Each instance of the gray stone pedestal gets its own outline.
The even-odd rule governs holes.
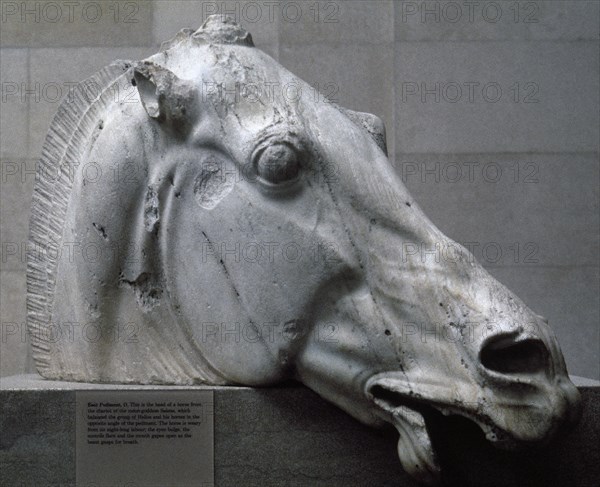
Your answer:
[[[278,388],[263,389],[224,387],[186,387],[97,385],[45,381],[34,375],[0,378],[0,485],[8,487],[59,487],[75,486],[75,397],[78,390],[121,390],[208,389],[214,391],[214,429],[215,485],[221,487],[232,486],[328,486],[395,486],[412,487],[416,485],[401,469],[396,453],[397,433],[393,431],[377,431],[362,425],[306,388],[294,385]],[[578,426],[548,446],[519,453],[499,451],[490,446],[476,427],[459,418],[432,417],[433,438],[445,471],[444,484],[464,487],[501,486],[597,487],[600,479],[600,388],[597,382],[574,379],[583,394],[583,417]]]

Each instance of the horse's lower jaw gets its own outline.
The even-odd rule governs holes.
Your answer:
[[[441,480],[441,469],[433,447],[429,428],[427,423],[436,415],[460,415],[475,423],[483,432],[488,440],[500,449],[514,449],[518,447],[518,443],[512,440],[507,434],[488,422],[476,417],[468,411],[446,406],[431,404],[427,401],[417,398],[412,394],[405,391],[396,391],[384,386],[378,381],[374,381],[368,388],[368,394],[370,398],[380,410],[382,418],[393,424],[399,433],[398,450],[398,455],[404,470],[424,485],[438,485]]]
[[[403,398],[383,389],[378,389],[376,385],[371,391],[375,403],[381,410],[385,419],[393,424],[399,433],[399,437],[397,450],[400,461],[405,471],[421,483],[425,485],[435,485],[439,483],[441,470],[434,451],[425,418],[427,406],[422,406],[409,401],[404,401]],[[410,402],[410,406],[406,404]]]
[[[440,477],[440,468],[438,464],[424,417],[422,413],[404,406],[398,406],[392,413],[392,422],[396,428],[399,434],[398,447],[398,455],[404,470],[420,482],[426,485],[435,485],[439,483]]]

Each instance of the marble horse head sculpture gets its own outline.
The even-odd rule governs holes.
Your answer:
[[[424,416],[424,408],[465,416],[480,426],[489,440],[502,447],[545,440],[576,411],[580,396],[569,378],[556,338],[544,320],[484,270],[468,251],[442,234],[413,201],[387,158],[384,125],[376,116],[347,110],[329,102],[254,45],[250,35],[228,18],[212,15],[198,31],[184,29],[155,55],[138,62],[114,62],[72,91],[54,118],[43,151],[30,222],[31,249],[28,264],[28,321],[36,366],[43,377],[60,380],[154,384],[219,384],[265,386],[295,378],[364,423],[377,427],[391,422],[400,433],[398,453],[404,468],[422,482],[435,483],[439,469]]]

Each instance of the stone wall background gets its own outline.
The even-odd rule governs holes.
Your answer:
[[[3,1],[0,30],[1,120],[1,309],[0,376],[32,371],[25,333],[25,259],[20,254],[27,240],[28,217],[35,167],[49,122],[71,82],[79,82],[115,59],[141,59],[156,52],[160,44],[184,27],[197,28],[209,13],[229,13],[252,33],[255,44],[302,78],[347,108],[378,114],[387,124],[390,159],[417,201],[437,226],[452,238],[472,248],[478,260],[531,307],[548,318],[558,336],[571,374],[600,379],[599,290],[599,1],[438,1],[298,1],[294,2],[148,1],[55,2]]]

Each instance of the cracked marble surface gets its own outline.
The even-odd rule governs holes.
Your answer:
[[[57,178],[36,182],[31,220],[31,244],[44,249],[55,243],[79,246],[88,252],[54,259],[48,254],[32,255],[28,261],[28,312],[34,357],[39,373],[48,379],[98,383],[271,386],[294,378],[362,422],[378,428],[390,423],[399,431],[398,455],[405,470],[421,482],[435,485],[442,473],[431,435],[432,417],[460,415],[482,430],[491,444],[504,449],[547,440],[566,424],[575,424],[580,407],[579,393],[568,376],[560,348],[547,320],[533,311],[477,263],[470,252],[441,233],[415,203],[388,161],[384,125],[375,115],[353,112],[314,96],[309,86],[254,46],[251,35],[227,17],[211,16],[198,31],[185,29],[145,61],[116,61],[75,89],[75,99],[63,104],[50,128],[40,164]],[[132,95],[115,98],[114,91]],[[99,88],[90,97],[89,85]]]

